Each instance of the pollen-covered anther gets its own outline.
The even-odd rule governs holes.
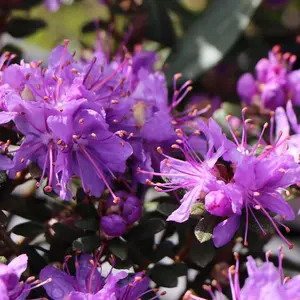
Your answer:
[[[124,130],[118,130],[120,131],[116,131],[115,134],[122,138],[127,135],[127,132]]]
[[[181,129],[178,128],[175,130],[178,136],[179,137],[183,137],[183,133]]]
[[[260,196],[260,193],[258,192],[254,192],[253,194],[255,197]]]
[[[199,130],[195,130],[193,133],[193,135],[200,135],[201,133],[201,131]]]
[[[46,102],[47,100],[48,102],[49,98],[48,96],[44,96],[43,98]]]
[[[35,186],[37,190],[40,186],[40,183],[38,182],[36,182]]]
[[[72,135],[72,138],[76,140],[80,138],[79,137],[78,135]]]
[[[120,198],[119,197],[115,197],[113,200],[114,203],[117,204],[120,202]]]
[[[161,147],[159,147],[161,146],[157,147],[157,152],[161,154],[163,154],[163,151]]]
[[[52,192],[53,188],[52,187],[48,185],[48,187],[47,185],[44,189],[44,191],[48,193]]]
[[[170,168],[173,166],[170,164],[168,159],[164,159],[164,162],[167,167]]]
[[[145,181],[146,185],[150,186],[154,184],[153,183],[151,180],[147,179]]]
[[[117,100],[113,100],[112,99],[111,104],[119,104],[119,101]]]
[[[177,80],[182,77],[182,74],[180,73],[178,73],[174,75],[174,80]]]
[[[57,145],[60,146],[61,145],[63,141],[61,139],[57,141]]]
[[[266,122],[263,127],[265,128],[263,129],[265,129],[270,125]]]
[[[77,74],[79,73],[77,69],[76,68],[72,68],[71,71],[72,73]]]
[[[94,133],[89,134],[95,139],[97,138],[97,135]]]
[[[245,114],[248,109],[248,107],[244,107],[242,110],[242,114],[243,112]]]
[[[229,121],[232,117],[232,115],[228,115],[225,117],[226,121]]]
[[[257,210],[260,210],[261,208],[261,206],[260,205],[256,205],[253,207]]]
[[[114,119],[113,122],[114,124],[118,124],[120,122],[118,120]]]
[[[287,172],[285,169],[281,168],[280,167],[279,172],[283,173],[283,174]]]
[[[83,125],[82,124],[84,123],[84,119],[82,117],[79,121],[79,124]]]
[[[172,147],[170,148],[175,149],[180,149],[180,147],[176,144],[174,144],[170,146]]]
[[[179,139],[178,140],[177,138],[176,143],[181,144],[183,143],[183,141]]]
[[[141,168],[139,166],[136,170],[136,173],[139,174],[141,173]]]
[[[60,183],[56,183],[56,187],[61,187],[61,184]]]
[[[20,161],[22,162],[20,163],[22,163],[26,162],[25,161],[24,157],[23,159],[22,157]]]

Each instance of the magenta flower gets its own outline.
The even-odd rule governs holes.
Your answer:
[[[284,106],[288,100],[292,101],[294,105],[299,105],[300,94],[299,78],[300,74],[299,71],[292,71],[292,67],[296,59],[297,58],[289,53],[281,54],[279,46],[275,46],[269,54],[269,59],[264,58],[259,61],[255,68],[256,77],[249,73],[243,74],[240,78],[237,84],[237,91],[243,102],[247,105],[254,104],[260,107],[260,108],[274,110],[278,107]]]
[[[132,278],[126,271],[120,271],[115,274],[109,273],[105,278],[101,273],[101,267],[99,260],[101,253],[100,251],[95,259],[91,256],[87,254],[82,254],[75,264],[76,269],[76,273],[74,276],[69,273],[67,266],[67,262],[70,256],[66,257],[65,261],[63,266],[64,270],[58,270],[57,268],[50,266],[45,267],[40,274],[40,280],[51,278],[51,282],[44,286],[48,296],[55,300],[61,300],[65,299],[76,300],[80,299],[97,300],[105,300],[109,299],[114,300],[136,300],[143,295],[153,290],[147,290],[149,286],[150,280],[141,273],[134,274]]]

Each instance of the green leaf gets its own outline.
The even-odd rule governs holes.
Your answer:
[[[3,256],[0,256],[0,264],[6,264],[7,263],[7,259]]]
[[[93,218],[91,218],[87,219],[78,220],[75,222],[75,226],[81,229],[93,231],[95,231],[99,230],[99,221],[97,219]]]
[[[174,257],[174,254],[173,249],[174,245],[171,241],[167,241],[167,240],[159,244],[159,245],[156,250],[152,253],[151,252],[150,258],[153,263],[157,262],[165,257]]]
[[[203,243],[208,241],[212,239],[212,237],[213,229],[216,223],[216,219],[215,217],[210,215],[207,215],[200,220],[199,221],[195,227],[194,232],[195,236],[200,243]]]
[[[76,230],[73,228],[69,226],[62,223],[56,223],[52,225],[52,228],[55,232],[57,237],[64,241],[69,242],[71,243],[81,235],[82,235],[82,231],[78,230]]]
[[[5,213],[1,210],[0,211],[0,226],[3,227],[7,225],[8,221],[8,219]]]
[[[242,31],[248,26],[250,19],[261,0],[215,0],[210,3],[208,8],[188,29],[174,47],[174,50],[165,63],[168,65],[166,72],[169,84],[171,83],[174,75],[180,71],[185,79],[193,79],[197,77],[220,61],[229,50],[237,39]]]
[[[173,213],[178,207],[178,204],[167,202],[162,202],[161,204],[160,202],[157,208],[158,212],[159,212],[165,216],[167,216],[167,217]]]
[[[125,242],[118,238],[114,238],[116,239],[111,240],[108,247],[112,253],[113,254],[117,257],[121,259],[123,262],[126,258],[127,260],[128,252],[128,248],[126,242]]]
[[[146,221],[145,221],[134,228],[132,230],[129,235],[129,238],[133,240],[142,241],[140,240],[145,240],[152,237],[153,236],[164,229],[166,225],[165,221],[159,218],[153,218]]]
[[[197,203],[193,203],[190,209],[190,215],[195,216],[202,216],[204,215],[206,211],[205,204],[201,202],[195,202]]]
[[[194,239],[189,249],[189,257],[191,261],[192,262],[199,266],[203,268],[205,267],[214,259],[216,251],[212,241],[211,240],[207,242],[201,244],[200,245],[196,239]]]
[[[89,236],[84,236],[79,238],[74,241],[73,240],[72,246],[74,251],[86,252],[88,253],[93,251],[98,248],[101,244],[101,242],[99,236],[95,235],[91,235]]]
[[[155,41],[168,46],[172,46],[175,41],[175,34],[173,26],[172,21],[168,12],[167,11],[163,1],[159,0],[144,0],[143,5],[147,13],[146,37],[151,40]]]
[[[46,23],[41,19],[28,19],[16,17],[13,17],[8,23],[6,28],[7,32],[13,36],[13,37],[20,38],[33,34],[40,29],[46,27]]]
[[[45,229],[44,225],[36,222],[24,222],[26,223],[22,223],[15,226],[11,231],[16,234],[19,235],[26,237],[34,237],[41,233],[43,233]]]
[[[177,286],[178,282],[178,277],[186,275],[187,271],[186,265],[182,263],[178,264],[168,265],[157,264],[151,269],[149,271],[149,276],[157,285],[170,288],[175,287]]]

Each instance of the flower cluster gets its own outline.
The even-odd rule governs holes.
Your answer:
[[[288,232],[289,229],[269,213],[277,214],[284,220],[293,220],[295,216],[292,209],[283,196],[283,192],[287,193],[286,188],[300,181],[300,167],[292,155],[277,150],[286,143],[288,137],[284,137],[281,131],[276,140],[273,140],[273,131],[271,127],[270,142],[269,146],[264,140],[263,136],[268,124],[266,123],[255,144],[250,146],[247,141],[247,127],[252,120],[245,118],[246,109],[242,109],[242,137],[240,142],[232,130],[230,122],[231,116],[226,117],[228,128],[232,134],[233,142],[226,138],[219,126],[214,120],[210,119],[208,125],[202,121],[198,121],[198,128],[194,134],[204,133],[205,138],[200,137],[197,148],[193,148],[181,130],[177,130],[179,139],[171,148],[181,150],[186,160],[176,159],[163,153],[162,148],[157,149],[165,158],[161,163],[161,172],[152,174],[164,177],[167,183],[149,183],[155,186],[157,190],[169,192],[184,188],[186,192],[179,207],[169,216],[168,221],[185,222],[189,217],[192,204],[199,201],[204,202],[207,212],[224,220],[214,227],[213,238],[215,246],[220,247],[229,242],[239,227],[242,212],[245,211],[246,224],[244,242],[246,246],[250,213],[264,234],[266,234],[255,215],[256,210],[260,212],[268,219],[285,242],[292,248],[294,246],[289,243],[279,230],[278,224],[283,226]],[[149,173],[143,170],[138,169],[138,173]],[[272,119],[271,124],[274,128],[274,120]],[[206,143],[206,149],[202,146]],[[203,159],[199,157],[200,153]]]
[[[255,105],[262,109],[275,110],[277,107],[284,106],[290,99],[294,105],[299,106],[300,104],[300,95],[299,82],[300,70],[292,70],[293,65],[296,60],[296,56],[289,53],[280,54],[280,47],[276,45],[269,54],[269,58],[263,58],[257,63],[255,69],[256,75],[255,77],[250,73],[243,74],[240,78],[237,84],[237,92],[246,105]]]
[[[74,276],[70,274],[67,263],[71,256],[66,256],[62,271],[52,266],[48,266],[43,269],[40,274],[41,281],[42,280],[52,279],[49,283],[44,285],[47,294],[51,299],[56,300],[68,299],[69,300],[76,300],[80,299],[85,300],[137,300],[144,295],[153,291],[152,289],[148,289],[150,282],[149,278],[142,273],[130,274],[124,271],[120,271],[115,274],[112,273],[112,268],[108,275],[103,276],[101,272],[101,266],[100,261],[101,251],[99,251],[95,258],[88,254],[81,254],[79,260],[76,255],[75,267],[76,271]],[[156,297],[151,299],[158,299]]]
[[[228,273],[232,298],[233,299],[248,300],[248,299],[252,300],[285,299],[290,300],[299,299],[300,295],[300,275],[293,277],[295,278],[284,277],[282,265],[283,257],[282,248],[279,248],[278,255],[279,265],[277,269],[273,263],[269,261],[270,252],[266,252],[266,262],[258,266],[254,258],[250,256],[247,259],[247,268],[248,276],[243,287],[240,287],[239,276],[239,258],[237,254],[235,254],[236,261],[236,265],[229,268]],[[217,289],[217,293],[213,293],[211,286],[205,285],[203,286],[206,291],[208,291],[211,296],[212,300],[220,300],[227,299],[225,295],[222,292],[221,286],[215,281],[212,282]],[[183,298],[183,300],[203,300],[203,298],[199,298],[188,291]]]
[[[10,151],[9,142],[1,144],[2,153],[13,157],[13,161],[8,160],[7,156],[1,155],[1,168],[9,171],[12,179],[31,162],[36,162],[42,171],[39,186],[46,176],[48,181],[45,192],[56,191],[62,199],[68,199],[72,196],[71,179],[78,176],[86,193],[99,197],[106,186],[116,203],[119,199],[111,186],[113,180],[126,171],[126,166],[129,166],[128,172],[132,175],[133,187],[139,182],[144,183],[149,176],[140,176],[130,170],[140,167],[152,171],[159,160],[154,146],[158,143],[169,145],[175,141],[175,128],[207,110],[189,110],[184,114],[172,114],[174,109],[191,89],[189,81],[177,90],[176,81],[180,76],[176,75],[174,81],[174,94],[172,104],[168,106],[166,80],[162,73],[154,70],[155,56],[153,52],[137,51],[132,58],[127,52],[124,58],[121,52],[116,55],[114,60],[110,61],[108,54],[100,45],[91,59],[82,59],[76,62],[73,55],[67,51],[68,40],[64,46],[59,46],[53,50],[49,58],[47,68],[43,68],[41,62],[15,64],[8,67],[3,71],[0,89],[0,124],[7,124],[13,120],[14,128],[25,137],[19,149]]]

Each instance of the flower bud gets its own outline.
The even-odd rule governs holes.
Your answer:
[[[232,214],[231,201],[225,193],[224,191],[218,191],[220,190],[216,191],[213,191],[208,193],[205,198],[205,202],[206,210],[213,215],[219,216],[222,217],[228,216]]]
[[[122,217],[118,215],[113,214],[111,215],[102,217],[101,222],[101,228],[106,235],[113,237],[118,237],[124,234],[126,230],[126,222]]]

